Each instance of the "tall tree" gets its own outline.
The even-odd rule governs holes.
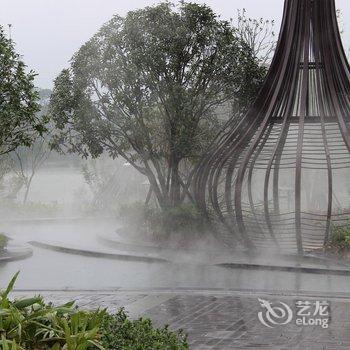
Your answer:
[[[34,80],[35,74],[31,71],[27,73],[25,65],[18,54],[15,52],[14,43],[6,37],[0,25],[0,155],[7,154],[22,145],[27,146],[31,145],[39,134],[43,133],[46,118],[35,114],[39,111],[38,94],[34,87]]]
[[[257,19],[249,17],[248,18],[246,9],[238,10],[237,15],[236,34],[249,46],[253,53],[260,61],[261,65],[265,66],[269,66],[276,47],[276,37],[274,29],[275,24],[274,20],[266,20],[262,18]]]
[[[39,137],[30,147],[19,147],[15,150],[8,154],[8,159],[12,172],[16,175],[19,187],[18,186],[18,191],[20,191],[21,187],[24,186],[23,204],[27,203],[29,193],[32,183],[33,179],[37,172],[43,165],[50,155],[51,149],[47,140],[43,137]]]
[[[255,96],[265,75],[265,68],[261,66],[248,45],[236,35],[235,29],[227,22],[219,19],[208,6],[182,2],[177,8],[167,2],[130,13],[124,18],[115,16],[74,55],[70,68],[63,71],[56,79],[50,109],[57,130],[55,138],[57,146],[67,147],[69,151],[95,157],[106,151],[113,157],[121,156],[149,179],[151,189],[162,209],[178,205],[189,192],[188,187],[191,180],[191,169],[185,174],[182,170],[184,164],[191,164],[201,155],[220,127],[220,118],[214,113],[218,106],[233,100],[243,109],[250,103]]]

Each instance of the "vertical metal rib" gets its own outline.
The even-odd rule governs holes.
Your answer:
[[[299,254],[303,253],[301,218],[301,186],[302,164],[303,145],[304,135],[304,128],[305,118],[308,112],[308,96],[309,74],[309,58],[310,44],[309,40],[310,28],[311,23],[310,22],[311,0],[306,0],[302,3],[299,4],[305,8],[301,10],[305,12],[302,25],[303,29],[303,54],[303,69],[301,90],[300,111],[299,126],[296,161],[295,184],[295,216],[296,238],[297,249]]]
[[[320,10],[318,1],[315,3],[314,22],[315,25],[314,30],[314,34],[313,36],[315,49],[314,53],[315,55],[316,73],[317,99],[321,121],[322,139],[323,140],[325,153],[327,165],[327,177],[328,189],[327,208],[326,227],[324,240],[324,244],[327,244],[329,240],[331,224],[332,214],[333,183],[332,182],[332,166],[329,146],[328,145],[325,122],[326,111],[325,110],[324,100],[319,97],[326,95],[325,94],[325,89],[322,78],[323,66],[322,61],[322,57],[320,57],[321,50],[320,49],[321,44],[320,39],[317,35],[318,31],[322,30],[321,25],[326,20]]]
[[[272,89],[264,93],[265,100],[269,101],[269,105],[265,113],[265,116],[257,133],[239,168],[235,185],[235,196],[234,201],[237,224],[240,231],[246,236],[247,234],[242,211],[242,186],[248,162],[259,142],[259,140],[263,134],[275,109],[275,105],[281,93],[281,87],[283,83],[284,74],[287,72],[289,54],[292,44],[292,35],[287,39],[286,52],[282,53],[281,58],[277,56],[279,62],[279,73],[276,78],[275,76],[276,84]],[[296,14],[292,9],[291,17]],[[271,98],[269,95],[272,93]]]

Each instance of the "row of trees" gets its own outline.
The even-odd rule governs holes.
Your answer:
[[[112,158],[121,157],[149,179],[150,187],[149,199],[152,193],[161,209],[179,206],[186,198],[191,199],[190,186],[195,165],[234,110],[236,118],[243,114],[256,95],[264,78],[274,42],[273,22],[248,19],[244,11],[239,13],[237,24],[222,20],[206,5],[181,2],[178,7],[166,2],[155,6],[127,13],[126,17],[115,16],[98,31],[72,58],[70,67],[66,69],[56,78],[48,113],[50,117],[50,141],[53,147],[61,151],[77,153],[85,157],[95,157],[108,153]],[[44,132],[48,121],[43,114],[39,114],[38,96],[33,85],[34,73],[25,73],[24,65],[14,51],[12,42],[0,34],[0,73],[2,77],[0,84],[0,95],[2,99],[0,140],[1,154],[12,152],[22,145],[29,146]]]

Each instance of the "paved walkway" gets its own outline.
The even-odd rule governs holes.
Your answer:
[[[125,307],[132,317],[145,316],[152,318],[156,325],[169,324],[172,330],[183,329],[189,336],[190,350],[257,349],[276,350],[289,349],[318,350],[322,349],[335,350],[350,349],[350,300],[343,296],[323,297],[314,297],[310,295],[296,296],[283,296],[264,294],[252,294],[237,292],[203,291],[161,291],[156,291],[72,292],[46,292],[40,293],[48,300],[52,300],[57,304],[76,299],[78,305],[85,308],[107,307],[112,312],[121,307]],[[323,328],[319,325],[315,326],[296,326],[297,312],[303,311],[296,306],[298,301],[309,302],[311,314],[315,312],[315,305],[320,305],[324,300],[330,304],[329,311],[320,309],[317,315],[329,322],[329,328]],[[264,310],[259,303],[259,298],[271,302],[275,312],[280,312],[277,308],[287,304],[293,313],[293,319],[286,325],[277,325],[270,323]],[[269,328],[261,323],[258,318],[258,312],[262,312],[262,316]],[[14,296],[19,297],[34,293],[24,292],[16,292]],[[289,319],[272,318],[274,322],[281,324]],[[331,313],[327,317],[322,312]]]

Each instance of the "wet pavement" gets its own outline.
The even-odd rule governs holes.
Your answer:
[[[190,346],[192,350],[253,349],[279,350],[286,349],[299,349],[308,350],[333,349],[341,350],[350,348],[350,299],[343,295],[320,295],[316,296],[311,294],[283,295],[267,293],[218,291],[212,290],[203,291],[189,290],[140,290],[136,291],[90,292],[71,292],[53,291],[40,293],[48,300],[52,300],[59,304],[71,300],[76,300],[78,305],[85,308],[107,307],[112,312],[121,307],[125,307],[132,317],[146,316],[151,318],[158,326],[168,324],[172,330],[182,329],[188,334]],[[15,297],[28,296],[28,292],[16,292]],[[271,309],[263,308],[260,303],[264,301]],[[305,325],[296,325],[301,321]],[[262,321],[258,319],[261,312]],[[282,318],[284,309],[285,314]]]
[[[89,246],[99,247],[97,252],[107,254],[126,254],[100,242],[96,239],[98,232],[114,231],[116,224],[107,222],[99,224],[68,222],[64,223],[19,224],[8,227],[12,237],[21,242],[41,239],[54,246],[58,240],[61,245],[72,250],[80,249],[84,254],[69,254],[37,246],[33,247],[33,256],[27,259],[0,265],[0,287],[5,286],[17,270],[21,271],[16,287],[15,296],[29,296],[40,293],[49,301],[53,301],[57,304],[76,299],[78,305],[91,309],[105,306],[112,312],[124,306],[132,317],[148,316],[158,325],[169,324],[172,330],[183,329],[189,336],[190,349],[199,350],[218,349],[318,349],[350,349],[350,267],[345,263],[311,256],[301,260],[291,256],[274,256],[268,253],[252,258],[237,253],[229,255],[199,249],[182,254],[175,252],[169,255],[173,263],[116,260],[90,256]],[[307,306],[306,316],[301,317],[298,302]],[[328,327],[321,327],[325,319]],[[324,301],[330,310],[324,310]]]

